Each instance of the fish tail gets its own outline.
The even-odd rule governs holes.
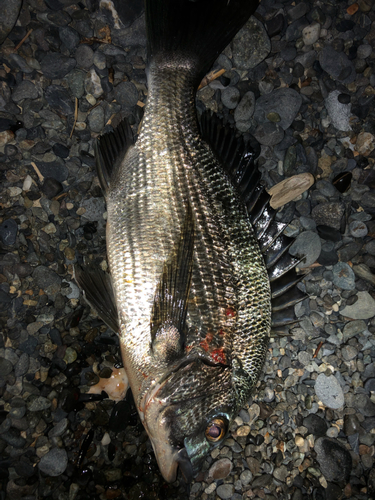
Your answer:
[[[145,0],[146,21],[148,42],[148,63],[154,67],[167,66],[189,66],[193,79],[193,84],[197,87],[218,56],[248,19],[258,6],[260,0]]]

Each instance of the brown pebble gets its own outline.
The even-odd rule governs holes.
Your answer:
[[[225,478],[229,475],[231,471],[233,466],[231,461],[227,458],[224,458],[214,462],[209,471],[209,477],[211,477],[216,480]]]
[[[353,15],[357,12],[359,7],[357,3],[354,3],[347,8],[347,13],[352,16]]]

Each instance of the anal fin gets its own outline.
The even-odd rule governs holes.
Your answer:
[[[99,316],[104,322],[110,328],[117,334],[119,333],[118,314],[110,275],[102,270],[83,270],[80,266],[76,265],[74,268],[74,278],[77,284],[82,290],[85,298],[89,305],[96,310]]]

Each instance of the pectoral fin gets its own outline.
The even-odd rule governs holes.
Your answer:
[[[195,234],[193,214],[189,204],[184,225],[177,243],[169,259],[164,265],[163,271],[155,293],[151,324],[151,331],[152,347],[154,354],[168,361],[173,359],[183,352],[183,348],[185,337],[185,325],[192,272]]]
[[[101,318],[117,335],[119,331],[118,314],[110,275],[102,270],[84,270],[79,266],[75,265],[74,268],[74,278],[78,285],[82,290],[85,298],[92,308],[93,307]]]

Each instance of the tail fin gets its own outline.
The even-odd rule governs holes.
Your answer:
[[[184,65],[189,64],[193,71],[198,85],[213,63],[218,56],[256,9],[260,0],[145,0],[146,20],[148,44],[149,63],[162,64],[175,64]]]

